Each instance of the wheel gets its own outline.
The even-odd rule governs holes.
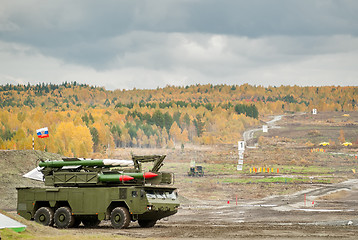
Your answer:
[[[36,222],[41,224],[45,226],[52,226],[54,221],[54,214],[52,209],[48,207],[41,207],[35,212],[34,219]]]
[[[98,226],[101,221],[96,217],[98,216],[89,216],[91,217],[87,217],[83,219],[82,218],[82,223],[83,223],[85,227],[89,228],[93,228]]]
[[[145,228],[149,228],[154,227],[155,223],[156,225],[156,220],[138,220],[138,225],[139,223],[140,227]]]
[[[110,218],[112,226],[115,228],[128,228],[129,225],[131,220],[130,217],[130,215],[127,209],[123,207],[117,207],[112,210]]]
[[[72,212],[70,208],[68,207],[61,207],[57,209],[54,215],[54,221],[55,225],[59,228],[69,228],[73,226],[75,222],[75,218],[72,214]]]

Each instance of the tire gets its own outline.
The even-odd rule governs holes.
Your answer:
[[[138,220],[138,225],[139,223],[140,227],[145,228],[149,228],[154,227],[155,223],[156,225],[156,220]]]
[[[112,227],[121,229],[122,228],[128,228],[129,225],[131,220],[130,217],[130,215],[127,209],[123,207],[117,207],[112,210],[110,218],[112,226]]]
[[[94,228],[98,226],[101,221],[97,218],[97,216],[92,216],[84,218],[82,220],[83,225],[87,228]]]
[[[54,215],[54,221],[55,225],[59,228],[69,228],[73,226],[75,222],[75,218],[72,214],[72,212],[70,208],[68,207],[61,207],[57,209]]]
[[[40,207],[35,213],[34,218],[35,222],[39,223],[45,226],[52,226],[54,222],[54,214],[52,209],[48,207]]]

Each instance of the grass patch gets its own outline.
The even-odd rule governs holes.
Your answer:
[[[137,239],[137,238],[121,236],[111,236],[108,234],[102,235],[104,234],[93,234],[89,235],[81,234],[73,234],[55,235],[51,235],[50,231],[49,230],[49,235],[39,235],[35,233],[31,233],[27,230],[23,232],[19,233],[17,233],[10,229],[1,229],[0,232],[1,239],[14,240],[39,240],[37,239],[46,240],[61,240],[66,239],[77,240],[81,240],[85,239],[92,240],[102,239],[111,240],[122,240]]]

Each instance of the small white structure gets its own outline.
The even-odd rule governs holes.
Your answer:
[[[267,133],[268,131],[268,126],[267,125],[263,125],[263,129],[262,127],[263,131],[263,133]]]
[[[242,171],[243,165],[237,165],[237,169],[238,171]]]
[[[6,216],[0,213],[0,229],[2,229],[6,228],[14,230],[16,232],[21,232],[25,230],[26,227],[27,226]],[[1,235],[0,238],[1,240]]]
[[[317,113],[317,109],[312,109],[312,114],[316,115]]]

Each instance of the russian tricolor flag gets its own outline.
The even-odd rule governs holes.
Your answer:
[[[37,129],[37,136],[40,138],[44,138],[49,137],[48,129],[46,126],[45,128]]]

